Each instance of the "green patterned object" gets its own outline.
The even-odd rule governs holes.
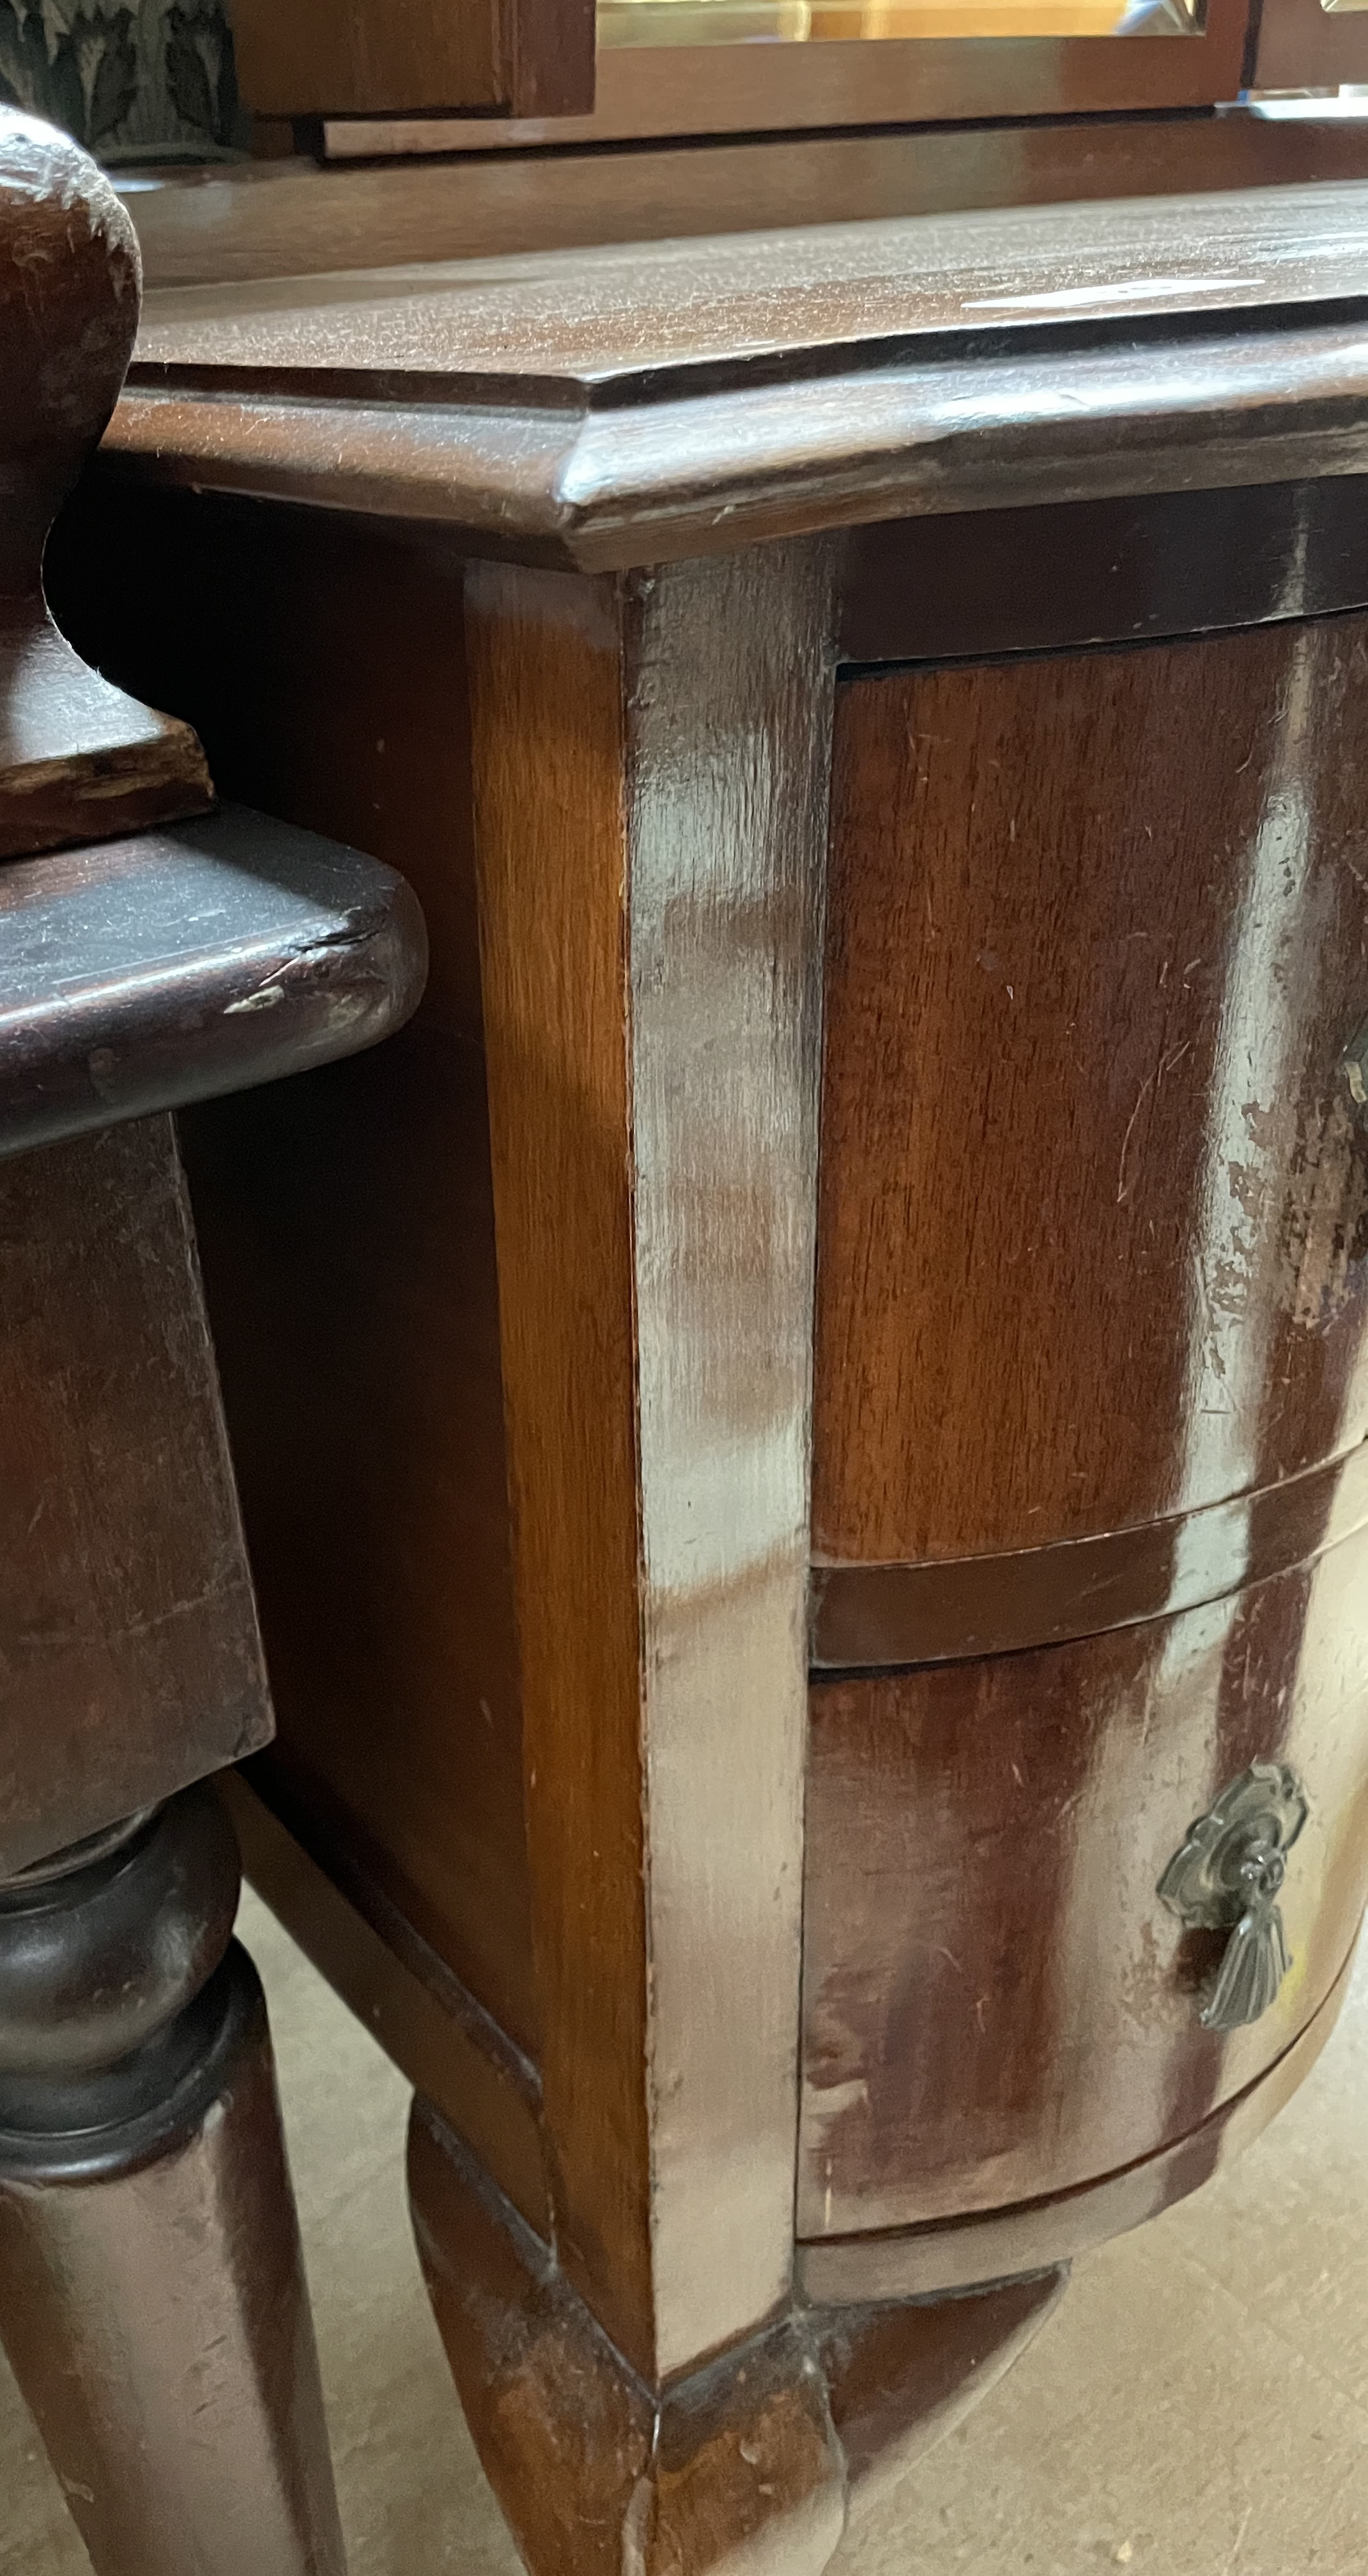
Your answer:
[[[63,127],[104,162],[223,158],[244,148],[245,135],[235,76],[231,34],[221,0],[0,0],[0,98]]]

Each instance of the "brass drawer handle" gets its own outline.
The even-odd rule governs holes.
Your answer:
[[[1285,1874],[1286,1857],[1306,1821],[1310,1803],[1298,1775],[1286,1764],[1256,1762],[1222,1792],[1210,1810],[1195,1822],[1158,1883],[1158,1896],[1190,1927],[1232,1931],[1219,1968],[1202,2006],[1200,2020],[1207,2029],[1227,2032],[1256,2021],[1272,2003],[1291,1964],[1278,1898]]]

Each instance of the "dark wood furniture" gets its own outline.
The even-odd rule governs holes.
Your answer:
[[[237,0],[234,15],[243,96],[258,113],[324,137],[327,151],[364,156],[402,151],[556,148],[660,138],[1012,123],[1124,114],[1202,114],[1251,94],[1328,90],[1364,81],[1368,48],[1358,9],[1315,0],[1156,0],[1135,8],[1120,0],[597,0],[501,0],[458,10],[413,0]]]
[[[232,1938],[241,1870],[231,1827],[206,1777],[270,1740],[273,1722],[172,1108],[368,1045],[407,1015],[423,981],[423,930],[414,897],[387,868],[315,835],[213,803],[203,756],[190,729],[123,696],[80,661],[47,616],[39,573],[48,520],[112,409],[137,320],[137,246],[121,206],[84,155],[46,128],[0,114],[0,979],[0,2333],[100,2576],[342,2576],[343,2554],[263,2000],[251,1962]]]
[[[63,613],[106,669],[193,720],[232,791],[403,864],[429,914],[434,973],[414,1024],[377,1057],[194,1115],[189,1165],[281,1723],[236,1801],[257,1881],[415,2081],[412,2202],[436,2308],[480,2449],[533,2569],[711,2566],[745,2542],[817,2569],[861,2489],[939,2432],[1041,2322],[1071,2255],[1191,2189],[1273,2116],[1334,2026],[1368,1871],[1368,1647],[1363,1636],[1368,790],[1368,197],[1322,185],[301,277],[156,292],[98,474],[66,529]]]

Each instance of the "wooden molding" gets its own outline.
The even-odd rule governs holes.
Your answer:
[[[1057,2267],[942,2306],[891,2304],[790,2310],[720,2356],[662,2388],[642,2382],[602,2333],[545,2246],[524,2228],[420,2100],[410,2130],[409,2184],[420,2258],[455,2379],[481,2459],[533,2576],[618,2576],[626,2564],[649,2576],[700,2576],[729,2563],[780,2564],[795,2576],[819,2576],[850,2522],[964,2417],[1033,2339],[1058,2302],[1066,2276]]]
[[[1011,1652],[1175,1614],[1313,1561],[1368,1522],[1368,1442],[1346,1455],[1278,1483],[1192,1513],[1088,1538],[1007,1553],[903,1564],[817,1563],[812,1571],[811,1654],[816,1670],[860,1670]]]
[[[478,284],[431,271],[165,292],[150,300],[137,358],[105,450],[125,471],[446,526],[480,551],[598,570],[736,548],[763,537],[904,516],[1365,471],[1368,280],[1362,189],[1326,187],[1079,208],[1040,208],[785,234],[782,291],[744,243],[686,243],[548,255],[529,277],[523,261],[485,263]]]

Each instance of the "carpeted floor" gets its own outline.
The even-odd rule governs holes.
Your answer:
[[[1064,2305],[1030,2352],[973,2416],[846,2540],[832,2576],[1079,2576],[1119,2566],[1137,2576],[1363,2576],[1368,2567],[1368,1949],[1339,2030],[1296,2102],[1237,2168],[1174,2213],[1080,2265]],[[401,2188],[406,2087],[261,1906],[248,1897],[241,1926],[269,1987],[354,2576],[514,2576],[518,2563],[467,2439],[420,2285]],[[74,2576],[88,2565],[14,2389],[0,2363],[0,2576]]]

